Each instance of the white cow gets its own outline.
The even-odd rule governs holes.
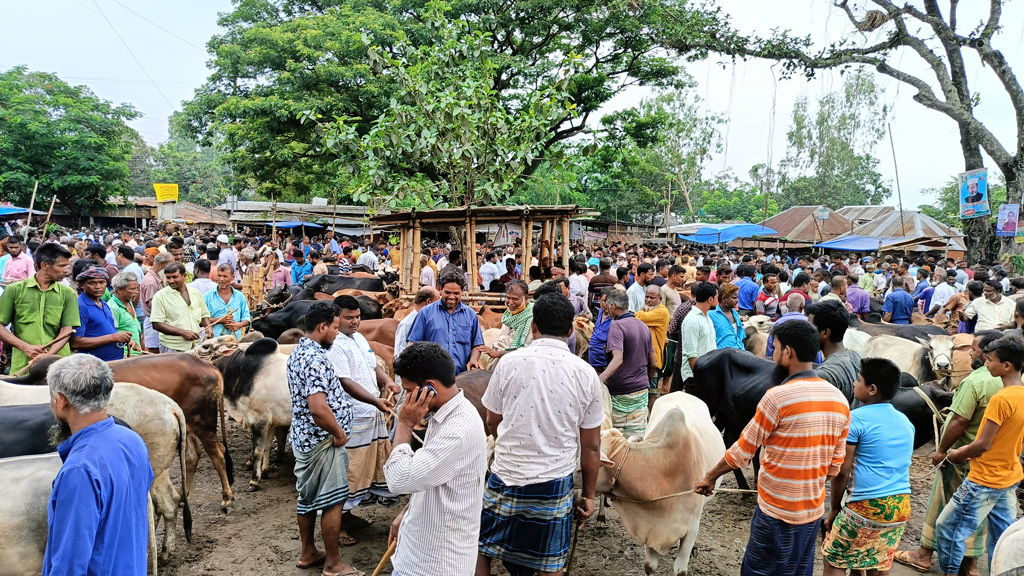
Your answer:
[[[853,328],[848,328],[844,336],[843,343],[846,349],[860,353],[867,342],[871,337],[869,334]]]
[[[950,335],[932,335],[917,342],[891,335],[878,335],[870,338],[859,351],[863,357],[878,357],[890,359],[904,372],[908,373],[922,383],[944,378],[952,373],[954,342]]]
[[[990,573],[994,576],[1011,576],[1024,574],[1024,518],[1020,518],[1009,527],[1000,538],[995,547],[992,556]]]
[[[610,495],[626,529],[633,538],[646,547],[645,571],[650,574],[657,570],[660,558],[678,543],[679,547],[673,569],[675,576],[687,575],[690,555],[698,534],[705,498],[692,492],[693,487],[724,455],[725,447],[722,437],[712,420],[705,402],[681,391],[661,397],[655,402],[645,437],[641,441],[630,442],[617,430],[602,431],[602,464],[597,483],[597,491]]]
[[[170,483],[169,470],[177,456],[179,460],[183,480],[185,475],[186,424],[182,410],[174,401],[159,392],[131,383],[118,382],[114,385],[107,407],[108,414],[124,421],[142,438],[147,447],[154,478],[150,491],[157,518],[164,519],[165,529],[160,561],[167,561],[174,548],[176,520],[180,501],[184,502],[185,532],[187,539],[191,539],[191,516],[183,483],[181,494]],[[45,386],[26,386],[0,382],[0,406],[43,404],[49,402],[49,388]]]

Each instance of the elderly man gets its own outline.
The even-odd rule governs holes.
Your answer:
[[[945,282],[941,282],[942,279],[941,272],[937,272],[936,275],[940,281],[935,285],[930,302],[931,308],[927,311],[926,316],[930,318],[935,314],[959,291],[956,286],[956,272],[953,270],[947,270],[945,276]]]
[[[647,285],[652,283],[655,275],[655,271],[654,266],[648,263],[638,265],[635,276],[635,282],[627,288],[628,302],[629,306],[628,311],[635,314],[638,311],[643,308],[646,297],[646,289]]]
[[[16,373],[26,366],[29,361],[43,354],[57,354],[65,356],[71,353],[67,343],[76,327],[80,325],[79,310],[75,292],[60,281],[69,273],[69,251],[57,244],[44,244],[37,249],[34,257],[36,272],[32,277],[12,284],[0,296],[0,340],[12,346],[11,374]],[[6,329],[6,325],[11,325],[11,330]]]
[[[534,304],[528,300],[529,290],[527,284],[521,280],[513,280],[506,289],[506,310],[502,316],[502,326],[499,338],[493,347],[483,346],[483,352],[492,358],[497,359],[528,344],[531,340],[531,327],[533,323],[533,314]]]
[[[7,262],[6,266],[3,270],[2,279],[5,282],[15,282],[27,279],[35,274],[35,266],[32,258],[25,250],[25,245],[21,236],[16,235],[8,237],[7,248],[10,257]]]
[[[130,272],[121,272],[111,280],[112,295],[108,302],[114,321],[116,332],[127,332],[131,334],[131,341],[128,347],[130,356],[141,355],[144,344],[142,337],[142,323],[131,303],[139,300],[139,284],[134,273]]]
[[[143,319],[143,339],[149,353],[159,353],[159,333],[153,328],[151,320],[152,302],[154,295],[165,286],[162,273],[173,260],[173,256],[168,253],[159,253],[154,258],[154,264],[139,283],[139,301],[141,306]]]
[[[746,336],[740,315],[737,309],[739,293],[741,288],[734,284],[721,284],[719,291],[719,305],[708,314],[715,328],[716,348],[733,348],[743,350],[744,346],[743,342]]]
[[[251,317],[248,303],[243,293],[232,287],[234,274],[229,264],[222,264],[217,267],[217,288],[206,293],[203,298],[210,316],[213,320],[212,327],[214,337],[229,334],[240,340],[243,335],[245,329],[251,325]]]
[[[441,277],[441,298],[437,303],[428,305],[421,309],[414,321],[408,337],[408,342],[432,341],[437,343],[447,350],[455,362],[457,374],[467,370],[480,369],[479,359],[484,342],[479,320],[476,313],[462,302],[462,296],[466,286],[465,276],[459,272]]]
[[[224,234],[219,234],[216,239],[219,252],[218,258],[216,263],[218,267],[223,264],[227,264],[231,266],[233,276],[238,265],[237,259],[237,255],[229,242],[228,236]]]
[[[604,311],[612,320],[604,350],[609,363],[599,377],[608,388],[611,396],[612,410],[612,424],[627,436],[644,434],[646,430],[649,389],[650,382],[656,373],[657,361],[653,347],[650,330],[629,311],[629,298],[625,292],[613,290],[606,293]]]
[[[791,321],[808,321],[804,311],[807,302],[802,295],[792,293],[787,297],[786,304],[789,311],[777,320],[775,324]],[[766,346],[766,358],[772,360],[774,351],[774,336],[770,334]],[[820,351],[818,357],[815,361],[821,363]]]
[[[121,245],[118,249],[115,255],[115,260],[121,272],[125,272],[134,273],[137,279],[142,279],[144,276],[144,272],[141,266],[135,262],[135,251],[126,245]],[[136,301],[134,303],[136,307],[136,314],[141,313],[141,305]]]
[[[964,317],[968,320],[978,318],[974,329],[978,331],[995,329],[1000,325],[1012,322],[1015,308],[1015,302],[1002,296],[1002,288],[999,282],[995,280],[988,280],[984,286],[984,298],[974,299],[964,310]]]
[[[151,321],[154,328],[160,335],[160,352],[188,352],[197,346],[202,338],[201,333],[208,332],[212,321],[210,314],[202,295],[198,290],[186,284],[184,265],[175,262],[165,267],[165,279],[168,285],[153,296]]]
[[[650,380],[648,406],[649,410],[658,396],[658,387],[660,379],[666,375],[665,370],[669,363],[666,349],[668,329],[671,317],[667,308],[663,303],[662,288],[652,283],[647,287],[645,305],[635,316],[649,328],[655,357],[656,373]]]
[[[389,537],[389,545],[402,533],[392,560],[395,574],[415,575],[454,574],[472,574],[476,560],[486,465],[486,444],[484,427],[476,410],[455,383],[455,366],[447,352],[435,343],[425,342],[412,345],[396,356],[394,367],[409,398],[408,404],[398,417],[393,451],[384,469],[390,491],[397,494],[411,494],[408,506],[393,521]],[[414,452],[410,446],[414,429],[429,412],[434,413],[423,446]],[[439,516],[449,520],[445,530],[436,529]]]
[[[580,523],[593,513],[595,486],[600,463],[600,427],[604,417],[600,383],[593,370],[566,346],[565,339],[573,330],[574,309],[560,294],[547,294],[537,299],[531,331],[534,339],[530,345],[510,353],[496,368],[482,400],[486,410],[487,430],[495,436],[494,460],[485,490],[476,572],[477,576],[489,576],[492,558],[520,568],[511,572],[561,573],[566,563],[572,538],[574,473],[578,454],[582,475],[582,492],[575,505]]]
[[[48,509],[46,548],[41,572],[44,576],[70,574],[111,574],[144,576],[147,572],[148,514],[148,495],[153,476],[146,445],[138,435],[128,427],[117,425],[105,410],[114,384],[112,370],[95,356],[78,354],[57,361],[48,369],[47,380],[50,391],[50,406],[57,420],[63,442],[56,448],[64,463],[53,482]]]
[[[102,300],[108,283],[108,278],[105,269],[98,267],[89,267],[75,278],[81,293],[77,299],[80,316],[80,327],[70,339],[71,348],[76,351],[81,351],[95,356],[106,362],[125,358],[125,347],[131,345],[131,333],[127,331],[117,331],[113,314],[107,303]]]

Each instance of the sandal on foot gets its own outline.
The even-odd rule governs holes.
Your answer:
[[[356,545],[359,541],[355,538],[347,535],[343,535],[339,537],[339,542],[341,545],[346,547]]]
[[[301,561],[296,562],[296,567],[301,569],[305,569],[310,568],[323,563],[326,557],[326,552],[321,552],[319,556],[314,560],[310,562],[305,563]]]
[[[916,562],[913,558],[910,551],[897,551],[893,559],[895,562],[908,567],[920,573],[926,573],[930,572],[930,566],[925,566]]]

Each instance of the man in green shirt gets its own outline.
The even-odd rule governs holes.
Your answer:
[[[153,296],[151,320],[154,329],[160,333],[160,353],[188,352],[200,343],[203,335],[209,332],[206,327],[210,326],[212,320],[202,294],[197,289],[186,284],[184,265],[174,261],[165,268],[165,278],[167,285]]]
[[[12,346],[13,350],[11,373],[16,373],[27,365],[29,361],[43,354],[58,354],[65,357],[70,354],[68,342],[75,328],[80,325],[77,296],[73,290],[60,282],[70,271],[69,261],[71,254],[59,244],[48,243],[39,247],[34,254],[36,272],[34,276],[10,285],[0,297],[0,340]],[[7,323],[12,325],[12,331],[6,328]]]
[[[1003,387],[1001,379],[991,375],[986,367],[982,351],[987,345],[1003,336],[1002,331],[988,330],[976,333],[970,351],[973,371],[962,381],[953,398],[949,415],[942,429],[939,445],[932,457],[933,464],[937,465],[944,460],[948,451],[973,443],[983,419],[986,407],[991,397]],[[895,560],[925,573],[930,569],[932,555],[936,547],[935,523],[941,511],[966,477],[969,470],[969,463],[958,465],[946,462],[935,476],[924,520],[921,543],[917,551],[898,551]],[[966,549],[960,573],[968,573],[976,568],[977,560],[986,550],[987,523],[982,523],[978,530],[966,541]]]
[[[137,300],[139,293],[139,283],[135,272],[122,272],[114,276],[111,282],[112,294],[108,302],[114,320],[116,331],[121,332],[129,332],[131,336],[131,343],[126,347],[130,352],[130,356],[140,356],[143,345],[141,334],[141,326],[136,314],[136,310],[132,302]]]

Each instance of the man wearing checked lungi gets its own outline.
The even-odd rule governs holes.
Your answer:
[[[310,307],[305,317],[305,335],[289,356],[286,369],[292,404],[291,438],[296,462],[294,469],[298,494],[297,521],[300,530],[301,550],[297,567],[308,568],[324,562],[323,576],[352,576],[359,573],[356,569],[344,563],[340,557],[339,540],[343,505],[349,494],[347,469],[349,460],[345,446],[352,428],[352,409],[342,389],[357,400],[375,405],[378,401],[358,385],[346,386],[340,382],[326,353],[338,335],[341,309],[332,302],[318,302]],[[318,550],[313,539],[317,511],[322,511],[321,528],[325,550]]]
[[[487,410],[486,427],[496,437],[493,464],[485,487],[476,576],[489,576],[492,559],[500,559],[512,576],[523,574],[561,574],[568,559],[574,508],[580,524],[593,513],[596,478],[600,463],[600,427],[604,418],[601,396],[601,384],[593,369],[568,349],[566,340],[573,330],[574,308],[562,294],[545,294],[533,305],[532,344],[505,354],[496,367],[482,401]],[[573,474],[579,449],[582,472],[582,494],[573,505]]]

